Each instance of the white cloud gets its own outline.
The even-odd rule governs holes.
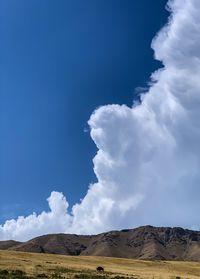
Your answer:
[[[169,2],[169,7],[172,12],[169,22],[158,34],[153,41],[152,46],[155,52],[155,58],[163,62],[164,68],[152,74],[152,84],[148,92],[142,96],[142,103],[131,108],[124,105],[109,105],[101,107],[92,114],[89,123],[91,130],[91,136],[98,149],[97,154],[94,159],[94,169],[98,182],[90,186],[86,195],[80,204],[74,205],[71,214],[67,212],[68,204],[65,198],[61,193],[53,192],[48,200],[50,208],[50,212],[43,212],[39,215],[33,214],[27,217],[20,217],[16,220],[11,220],[0,226],[0,239],[27,239],[40,234],[56,232],[95,233],[111,229],[116,229],[146,224],[179,226],[190,227],[195,226],[199,227],[200,218],[198,213],[200,209],[199,199],[200,195],[200,131],[199,127],[200,109],[200,0],[176,0]]]
[[[52,233],[50,232],[58,233],[66,230],[66,228],[70,227],[71,223],[71,217],[67,212],[68,204],[65,198],[62,193],[52,192],[48,200],[50,211],[48,212],[43,212],[38,215],[35,212],[27,217],[19,216],[17,220],[10,220],[6,221],[4,225],[0,227],[0,239],[15,239],[20,240],[29,239],[36,236],[47,233]]]

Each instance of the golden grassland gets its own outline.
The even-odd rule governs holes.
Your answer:
[[[168,261],[148,261],[127,259],[107,257],[85,256],[67,256],[47,254],[42,254],[7,251],[0,251],[0,270],[21,270],[25,272],[29,275],[33,275],[45,273],[45,274],[50,275],[55,271],[65,278],[74,278],[74,274],[96,274],[95,268],[100,265],[104,267],[106,276],[110,278],[118,275],[121,276],[143,279],[171,279],[176,278],[187,279],[200,278],[200,263],[194,262]]]

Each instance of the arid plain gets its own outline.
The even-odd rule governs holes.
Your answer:
[[[30,276],[35,276],[43,274],[52,278],[53,274],[56,274],[57,278],[92,278],[97,275],[96,267],[100,265],[104,267],[105,271],[103,274],[97,274],[103,278],[114,278],[117,276],[121,276],[117,278],[123,278],[154,279],[179,279],[186,279],[200,278],[200,263],[194,262],[170,261],[150,261],[127,259],[107,257],[83,256],[67,256],[47,254],[28,253],[12,251],[4,251],[0,250],[0,270],[21,270]]]

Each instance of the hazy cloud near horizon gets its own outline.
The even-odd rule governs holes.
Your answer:
[[[168,3],[171,13],[168,24],[158,33],[152,43],[156,59],[162,61],[164,67],[153,73],[151,78],[152,83],[147,93],[141,95],[142,104],[134,104],[132,108],[125,105],[109,105],[101,107],[92,114],[88,123],[91,129],[91,136],[97,147],[98,151],[94,159],[94,169],[98,182],[89,186],[88,192],[81,202],[73,206],[72,212],[68,212],[68,202],[62,193],[53,191],[48,199],[50,210],[38,215],[34,213],[26,217],[22,216],[15,220],[9,220],[0,226],[0,239],[10,239],[25,240],[41,234],[61,232],[90,234],[112,229],[119,229],[148,224],[162,226],[168,226],[199,227],[200,219],[199,215],[200,209],[199,199],[200,195],[200,170],[200,131],[199,127],[200,109],[200,0],[175,0]]]

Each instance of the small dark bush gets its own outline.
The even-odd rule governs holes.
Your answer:
[[[22,276],[21,277],[26,275],[26,273],[24,271],[20,270],[13,270],[9,273],[12,275],[18,276]]]
[[[27,277],[25,272],[21,270],[14,270],[10,272],[10,278],[21,279],[26,279],[29,277]]]
[[[63,277],[59,274],[57,273],[53,273],[55,274],[51,275],[51,279],[63,279],[65,277]]]
[[[113,279],[137,279],[134,277],[130,277],[120,276],[116,275],[118,276],[113,277]]]
[[[0,279],[7,279],[9,272],[6,270],[0,270]]]
[[[28,276],[27,278],[26,273],[20,270],[14,270],[10,271],[6,270],[0,270],[0,279],[28,279]]]
[[[8,270],[0,270],[0,275],[5,275],[9,274]]]
[[[38,278],[48,278],[48,276],[46,274],[42,273],[40,274],[39,274],[35,277]]]
[[[96,275],[82,274],[78,274],[73,277],[76,279],[108,279],[108,277],[106,276]]]

